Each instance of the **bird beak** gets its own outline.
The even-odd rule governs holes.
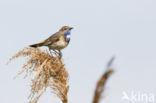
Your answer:
[[[69,29],[72,30],[74,28],[72,27]]]

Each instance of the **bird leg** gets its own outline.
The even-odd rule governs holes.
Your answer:
[[[60,58],[62,58],[62,52],[59,50],[58,49]]]
[[[55,56],[57,53],[58,57],[59,55],[61,59],[62,57],[62,53],[59,49],[58,51],[54,50],[53,51],[55,52]]]
[[[59,54],[57,50],[53,50],[56,56],[57,55]]]
[[[52,56],[53,56],[52,52],[49,47],[49,51],[51,55]]]
[[[56,51],[58,50],[53,50],[53,53],[50,49],[49,47],[49,51],[52,57],[54,52],[56,54],[54,55],[59,55],[60,58],[62,58],[62,52],[60,50]]]

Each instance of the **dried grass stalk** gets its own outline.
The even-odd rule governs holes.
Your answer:
[[[108,62],[107,66],[106,70],[107,69],[98,81],[96,87],[94,94],[93,102],[91,103],[99,103],[102,96],[102,94],[104,91],[104,87],[107,81],[110,76],[114,71],[111,67],[112,63],[113,63],[114,57]]]
[[[43,94],[46,90],[47,86],[51,88],[53,93],[54,93],[61,99],[63,103],[67,103],[68,102],[67,95],[69,87],[68,84],[68,76],[69,76],[62,61],[59,56],[51,56],[47,51],[43,51],[38,48],[24,48],[24,49],[20,51],[12,57],[9,61],[9,62],[16,58],[20,57],[24,57],[26,58],[26,62],[23,66],[21,71],[17,74],[19,75],[25,72],[26,76],[30,75],[33,77],[32,82],[31,89],[31,93],[29,97],[30,98],[30,102],[28,103],[37,103],[39,99]]]

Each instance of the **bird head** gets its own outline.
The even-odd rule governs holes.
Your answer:
[[[72,30],[73,28],[68,26],[64,26],[58,31],[64,32]]]
[[[70,35],[71,31],[73,28],[68,26],[64,26],[58,31],[61,32],[65,35],[64,36],[65,41],[69,43],[70,39]]]

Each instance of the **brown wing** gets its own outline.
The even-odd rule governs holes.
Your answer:
[[[53,44],[55,42],[59,41],[60,38],[63,34],[59,32],[57,32],[51,36],[47,39],[45,40],[43,45],[46,46]]]

